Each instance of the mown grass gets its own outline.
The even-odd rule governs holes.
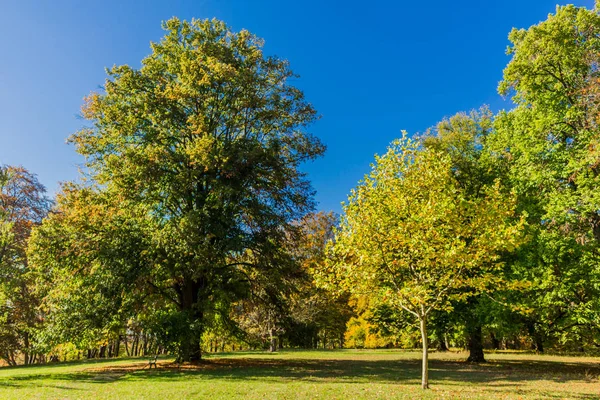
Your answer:
[[[420,356],[418,352],[391,350],[284,351],[273,354],[258,352],[242,352],[214,355],[198,365],[184,365],[179,367],[169,359],[159,360],[157,369],[148,369],[146,359],[128,359],[7,368],[0,368],[0,399],[189,399],[196,398],[219,399],[313,399],[317,398],[338,399],[452,399],[456,398],[483,399],[499,398],[504,399],[600,399],[600,359],[588,357],[565,357],[512,353],[496,353],[487,355],[488,362],[484,364],[468,364],[463,361],[467,356],[463,353],[435,353],[431,355],[430,371],[431,390],[424,392],[420,389]]]

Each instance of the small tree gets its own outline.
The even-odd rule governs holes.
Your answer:
[[[409,312],[419,320],[423,348],[422,389],[428,389],[428,343],[427,320],[432,310],[448,308],[450,298],[460,299],[462,286],[483,288],[495,279],[494,273],[500,267],[499,252],[517,246],[522,221],[515,220],[513,195],[502,191],[498,182],[481,188],[483,195],[469,197],[457,182],[452,170],[452,162],[446,154],[421,148],[418,142],[405,137],[392,143],[386,154],[377,158],[372,170],[352,193],[344,209],[341,226],[336,233],[336,241],[332,248],[329,284],[335,282],[354,293],[375,296],[383,304]]]

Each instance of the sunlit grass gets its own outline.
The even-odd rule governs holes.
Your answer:
[[[492,398],[515,399],[553,398],[600,399],[600,364],[598,358],[586,357],[553,356],[513,353],[496,353],[487,355],[488,363],[478,365],[465,363],[465,353],[431,353],[431,389],[425,393],[420,390],[420,356],[419,352],[392,350],[338,350],[334,351],[284,351],[272,354],[259,352],[242,352],[213,355],[197,366],[184,365],[179,367],[170,359],[159,360],[157,369],[149,369],[146,359],[122,359],[0,369],[0,399],[114,399],[133,398],[180,399],[195,398],[228,399],[232,398],[259,399],[271,398],[292,399],[332,398],[336,399],[441,398],[487,399]]]

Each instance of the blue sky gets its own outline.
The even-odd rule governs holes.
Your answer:
[[[216,17],[225,21],[235,30],[245,28],[266,40],[265,51],[289,60],[293,70],[302,76],[296,83],[323,117],[310,130],[329,146],[325,157],[305,167],[316,190],[319,209],[341,211],[340,203],[368,170],[374,154],[384,152],[388,144],[404,130],[414,133],[424,130],[446,116],[488,104],[495,110],[511,106],[496,94],[496,87],[508,58],[505,54],[508,33],[512,27],[527,27],[542,20],[555,9],[556,0],[452,1],[339,1],[215,0],[133,1],[0,0],[0,163],[22,165],[38,175],[52,195],[58,190],[58,182],[77,179],[81,159],[64,140],[84,124],[77,116],[84,96],[102,85],[105,78],[104,67],[122,63],[138,67],[141,59],[149,53],[149,41],[158,41],[163,34],[159,23],[175,15],[183,19]],[[574,3],[591,8],[594,0],[587,0]]]

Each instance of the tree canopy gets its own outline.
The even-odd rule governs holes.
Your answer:
[[[95,186],[76,190],[99,192],[109,208],[102,206],[99,211],[127,215],[127,224],[138,230],[144,246],[126,255],[131,232],[123,231],[124,238],[114,239],[115,231],[98,238],[100,244],[126,256],[122,263],[148,285],[145,290],[154,291],[173,303],[188,332],[179,338],[181,357],[186,360],[200,358],[199,340],[207,315],[218,311],[223,301],[232,301],[243,292],[253,269],[268,271],[279,267],[280,247],[293,223],[313,208],[312,189],[298,165],[322,154],[325,146],[304,130],[315,119],[316,113],[301,91],[287,82],[293,75],[286,61],[262,55],[262,41],[246,31],[233,32],[222,22],[214,20],[184,22],[174,18],[164,24],[166,34],[160,42],[152,44],[152,54],[145,58],[139,71],[126,65],[113,67],[102,92],[89,95],[81,113],[92,124],[70,137],[78,152],[86,157],[87,177]],[[65,265],[61,254],[39,256],[37,263],[41,269],[51,264]],[[98,261],[105,255],[98,247],[75,261],[76,266],[88,258]],[[102,268],[123,279],[118,265],[108,259]],[[60,206],[66,209],[76,207],[67,198]],[[49,219],[43,229],[50,231],[56,219]],[[90,231],[97,235],[97,227],[89,226]],[[106,214],[97,223],[106,223]]]

